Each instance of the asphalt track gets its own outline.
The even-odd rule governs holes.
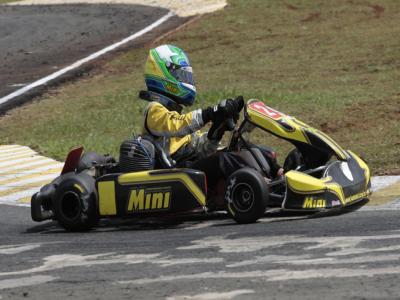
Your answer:
[[[0,295],[2,299],[66,299],[70,298],[87,299],[233,299],[294,299],[398,299],[400,270],[399,264],[400,252],[399,211],[388,210],[372,211],[362,209],[343,214],[321,218],[297,215],[286,216],[278,213],[263,219],[256,224],[238,225],[223,215],[218,215],[172,223],[103,222],[99,228],[87,233],[66,233],[53,222],[40,224],[31,222],[28,208],[0,205]]]
[[[143,29],[156,21],[169,12],[165,9],[136,5],[111,5],[103,4],[99,5],[80,4],[76,5],[36,6],[0,6],[0,98],[5,96],[30,83],[54,72],[84,57]],[[160,35],[185,22],[187,18],[173,17],[155,30],[132,43],[127,47],[138,47]],[[21,101],[29,99],[43,91],[43,87],[33,91],[16,100]],[[82,73],[82,68],[58,79],[57,83]],[[88,69],[99,62],[97,61],[93,64],[85,65]]]

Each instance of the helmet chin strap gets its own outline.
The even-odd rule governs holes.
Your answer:
[[[139,94],[139,98],[143,99],[143,100],[151,102],[154,101],[159,103],[166,107],[167,109],[171,111],[175,111],[179,113],[182,111],[183,107],[174,101],[170,98],[162,94],[151,91],[140,91]]]

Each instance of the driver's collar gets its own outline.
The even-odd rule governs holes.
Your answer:
[[[139,96],[142,99],[148,101],[154,101],[159,103],[166,107],[167,109],[171,111],[175,111],[179,113],[182,111],[183,107],[174,101],[170,98],[161,94],[151,91],[140,91]]]

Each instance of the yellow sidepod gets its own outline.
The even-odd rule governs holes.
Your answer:
[[[117,214],[116,205],[115,186],[115,182],[113,181],[103,181],[98,183],[99,206],[99,211],[100,215],[105,216],[112,216]]]
[[[148,171],[142,171],[144,172],[139,172],[123,174],[118,177],[118,183],[122,185],[135,185],[142,184],[157,183],[164,184],[170,182],[178,181],[184,184],[193,195],[199,203],[200,205],[205,206],[206,202],[206,196],[193,180],[185,173],[181,172],[174,172],[170,173],[164,172],[160,173]]]
[[[330,192],[336,195],[343,205],[345,204],[345,199],[343,191],[341,186],[334,182],[327,182],[331,180],[330,177],[319,179],[303,173],[295,171],[290,171],[285,174],[287,183],[287,187],[296,193],[301,194],[317,194],[325,192]]]

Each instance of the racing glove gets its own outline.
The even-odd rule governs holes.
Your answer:
[[[218,123],[213,123],[207,134],[207,138],[211,141],[215,141],[219,142],[222,138],[224,134],[228,129],[225,122],[216,122]]]
[[[214,123],[222,123],[225,119],[233,118],[236,122],[239,118],[239,112],[243,109],[244,105],[244,100],[242,96],[239,96],[235,99],[225,99],[221,101],[213,107],[208,107],[202,110],[202,115],[203,123],[205,124],[211,121]]]

